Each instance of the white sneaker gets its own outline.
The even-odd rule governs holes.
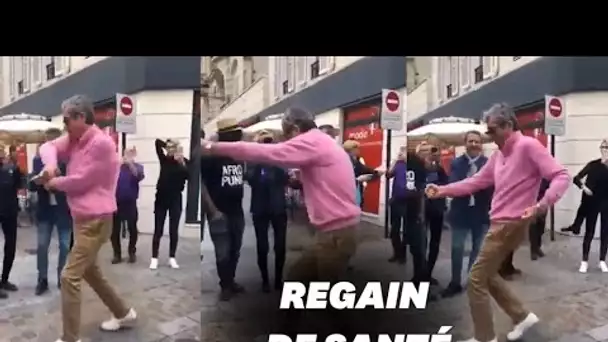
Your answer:
[[[156,270],[158,267],[158,259],[156,258],[151,258],[151,260],[149,268],[152,270]]]
[[[175,269],[179,269],[180,267],[175,258],[170,258],[169,260],[169,264],[171,268]]]
[[[525,319],[519,323],[515,325],[512,331],[507,334],[507,340],[513,341],[521,339],[524,333],[534,325],[539,322],[539,318],[533,313],[529,313]]]
[[[65,342],[65,341],[61,339],[57,339],[59,340],[56,340],[56,342]],[[81,340],[77,340],[76,342],[81,342]]]
[[[467,340],[457,341],[458,342],[480,342],[474,338],[472,338]],[[495,338],[488,342],[498,342],[497,338]]]
[[[600,261],[599,263],[599,267],[602,273],[608,273],[608,266],[605,261]]]
[[[132,307],[127,314],[122,318],[119,319],[114,317],[106,321],[101,324],[101,329],[105,331],[116,331],[124,327],[130,326],[137,318],[137,313]]]
[[[579,268],[579,272],[582,273],[587,273],[588,269],[588,262],[584,261],[582,261]]]

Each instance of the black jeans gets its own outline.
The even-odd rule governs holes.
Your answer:
[[[581,201],[579,207],[578,207],[575,219],[571,227],[574,231],[579,232],[581,227],[584,220],[587,215],[588,208],[589,208],[593,201],[593,199],[589,196],[583,192],[581,197]]]
[[[154,206],[155,223],[152,247],[152,258],[158,258],[160,240],[164,233],[164,226],[167,214],[169,215],[169,236],[170,240],[169,257],[175,258],[178,241],[178,233],[179,223],[182,211],[182,199],[181,194],[174,196],[166,196],[162,197],[157,194]]]
[[[269,242],[268,234],[270,225],[272,225],[274,240],[275,268],[275,284],[277,285],[282,283],[283,270],[286,256],[286,241],[287,219],[286,213],[280,214],[252,214],[253,222],[256,235],[257,251],[257,261],[261,274],[263,282],[269,283],[268,264]]]
[[[414,274],[413,281],[426,281],[428,278],[428,274],[426,268],[425,247],[424,245],[426,240],[424,236],[425,231],[422,219],[422,204],[420,199],[411,199],[407,201],[405,206],[398,205],[393,208],[395,214],[405,218],[403,222],[406,239],[405,243],[409,246],[411,255],[412,253]]]
[[[530,252],[533,254],[537,253],[541,250],[542,242],[542,237],[545,231],[546,221],[546,214],[537,217],[534,221],[530,226],[529,230],[529,234]]]
[[[440,249],[443,227],[444,220],[444,216],[443,212],[431,207],[431,204],[427,204],[426,215],[426,219],[430,234],[430,238],[428,246],[428,250],[427,269],[429,276],[431,276],[437,260]]]
[[[595,234],[595,231],[598,215],[600,215],[600,261],[605,261],[608,250],[608,200],[591,200],[588,206],[585,219],[586,223],[586,228],[583,243],[583,261],[588,261],[591,243]]]
[[[15,258],[16,251],[17,233],[17,215],[10,215],[8,216],[0,216],[0,225],[1,225],[4,237],[4,251],[3,264],[2,275],[0,280],[4,282],[8,281],[9,277]]]
[[[209,232],[214,245],[216,260],[216,265],[221,288],[228,289],[234,285],[234,281],[236,270],[240,256],[240,253],[245,225],[243,211],[228,214],[224,213],[224,218],[215,220],[208,220],[209,226]]]
[[[391,225],[390,234],[393,250],[393,257],[402,260],[406,260],[407,248],[407,240],[405,223],[406,219],[406,201],[395,199],[391,201],[390,208],[390,219]]]
[[[125,201],[117,202],[117,211],[113,217],[113,226],[111,238],[112,246],[115,256],[119,258],[121,257],[121,234],[123,222],[126,223],[129,234],[129,238],[128,251],[129,255],[136,255],[136,247],[138,236],[138,232],[137,225],[138,217],[137,200]]]

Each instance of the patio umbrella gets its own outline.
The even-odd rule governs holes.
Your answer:
[[[415,129],[407,133],[408,141],[409,146],[415,145],[423,141],[434,140],[438,140],[447,145],[463,145],[464,134],[469,131],[477,131],[481,133],[484,142],[489,142],[489,138],[485,133],[487,129],[486,124],[481,124],[473,120],[464,118],[454,117],[451,116],[432,120],[426,125]]]
[[[36,115],[22,113],[22,114],[0,116],[0,140],[18,140],[25,143],[36,143],[41,142],[45,131],[52,128],[58,129],[62,129],[61,124],[50,122],[47,117]]]

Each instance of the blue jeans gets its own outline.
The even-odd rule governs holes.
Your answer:
[[[462,270],[464,258],[465,241],[470,232],[472,239],[472,248],[469,257],[467,270],[470,271],[477,257],[485,235],[489,227],[487,224],[469,224],[467,225],[452,225],[452,245],[451,256],[452,276],[451,285],[461,285],[462,277]]]
[[[72,233],[72,220],[69,214],[59,212],[56,207],[51,207],[48,217],[43,220],[38,220],[37,225],[38,246],[37,247],[37,260],[38,276],[39,280],[48,280],[48,254],[54,226],[57,228],[59,250],[57,274],[58,280],[65,264],[70,248],[70,244]]]

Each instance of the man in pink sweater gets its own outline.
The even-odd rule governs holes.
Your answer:
[[[504,104],[496,104],[484,113],[484,120],[487,125],[487,133],[499,147],[499,151],[494,152],[484,167],[475,175],[464,180],[444,186],[428,185],[426,193],[429,198],[452,197],[461,197],[494,186],[494,192],[490,212],[491,224],[475,263],[470,271],[468,288],[467,288],[474,328],[474,337],[463,342],[497,342],[497,337],[494,330],[490,294],[516,325],[507,335],[509,341],[519,340],[527,330],[540,320],[537,316],[524,308],[522,304],[507,287],[505,282],[498,274],[499,269],[506,256],[517,248],[527,235],[528,226],[536,216],[542,214],[562,197],[569,186],[570,178],[566,170],[536,139],[522,135],[518,128],[517,119],[512,109]],[[537,196],[543,178],[551,183],[544,196],[537,202]]]
[[[94,109],[92,101],[82,95],[76,95],[62,102],[63,120],[68,134],[46,143],[40,147],[40,155],[45,166],[42,181],[47,189],[65,192],[74,222],[74,244],[61,275],[61,286],[63,329],[63,337],[56,342],[79,342],[81,307],[81,283],[83,279],[87,282],[113,314],[111,319],[100,324],[102,330],[115,331],[136,320],[136,312],[132,308],[128,308],[104,278],[97,264],[97,255],[103,244],[107,242],[111,234],[113,214],[117,208],[115,195],[119,170],[119,160],[114,141],[94,124]],[[57,167],[59,159],[68,162],[67,176],[58,176]]]
[[[261,144],[245,142],[203,142],[203,153],[227,156],[240,160],[279,165],[288,168],[299,168],[305,203],[310,221],[316,228],[315,244],[302,254],[300,258],[287,273],[286,280],[323,280],[330,281],[338,279],[348,267],[348,263],[356,249],[356,228],[360,220],[360,210],[355,201],[355,180],[353,166],[348,156],[334,140],[316,127],[313,114],[301,109],[293,108],[286,111],[282,122],[284,134],[289,140],[276,144]]]

